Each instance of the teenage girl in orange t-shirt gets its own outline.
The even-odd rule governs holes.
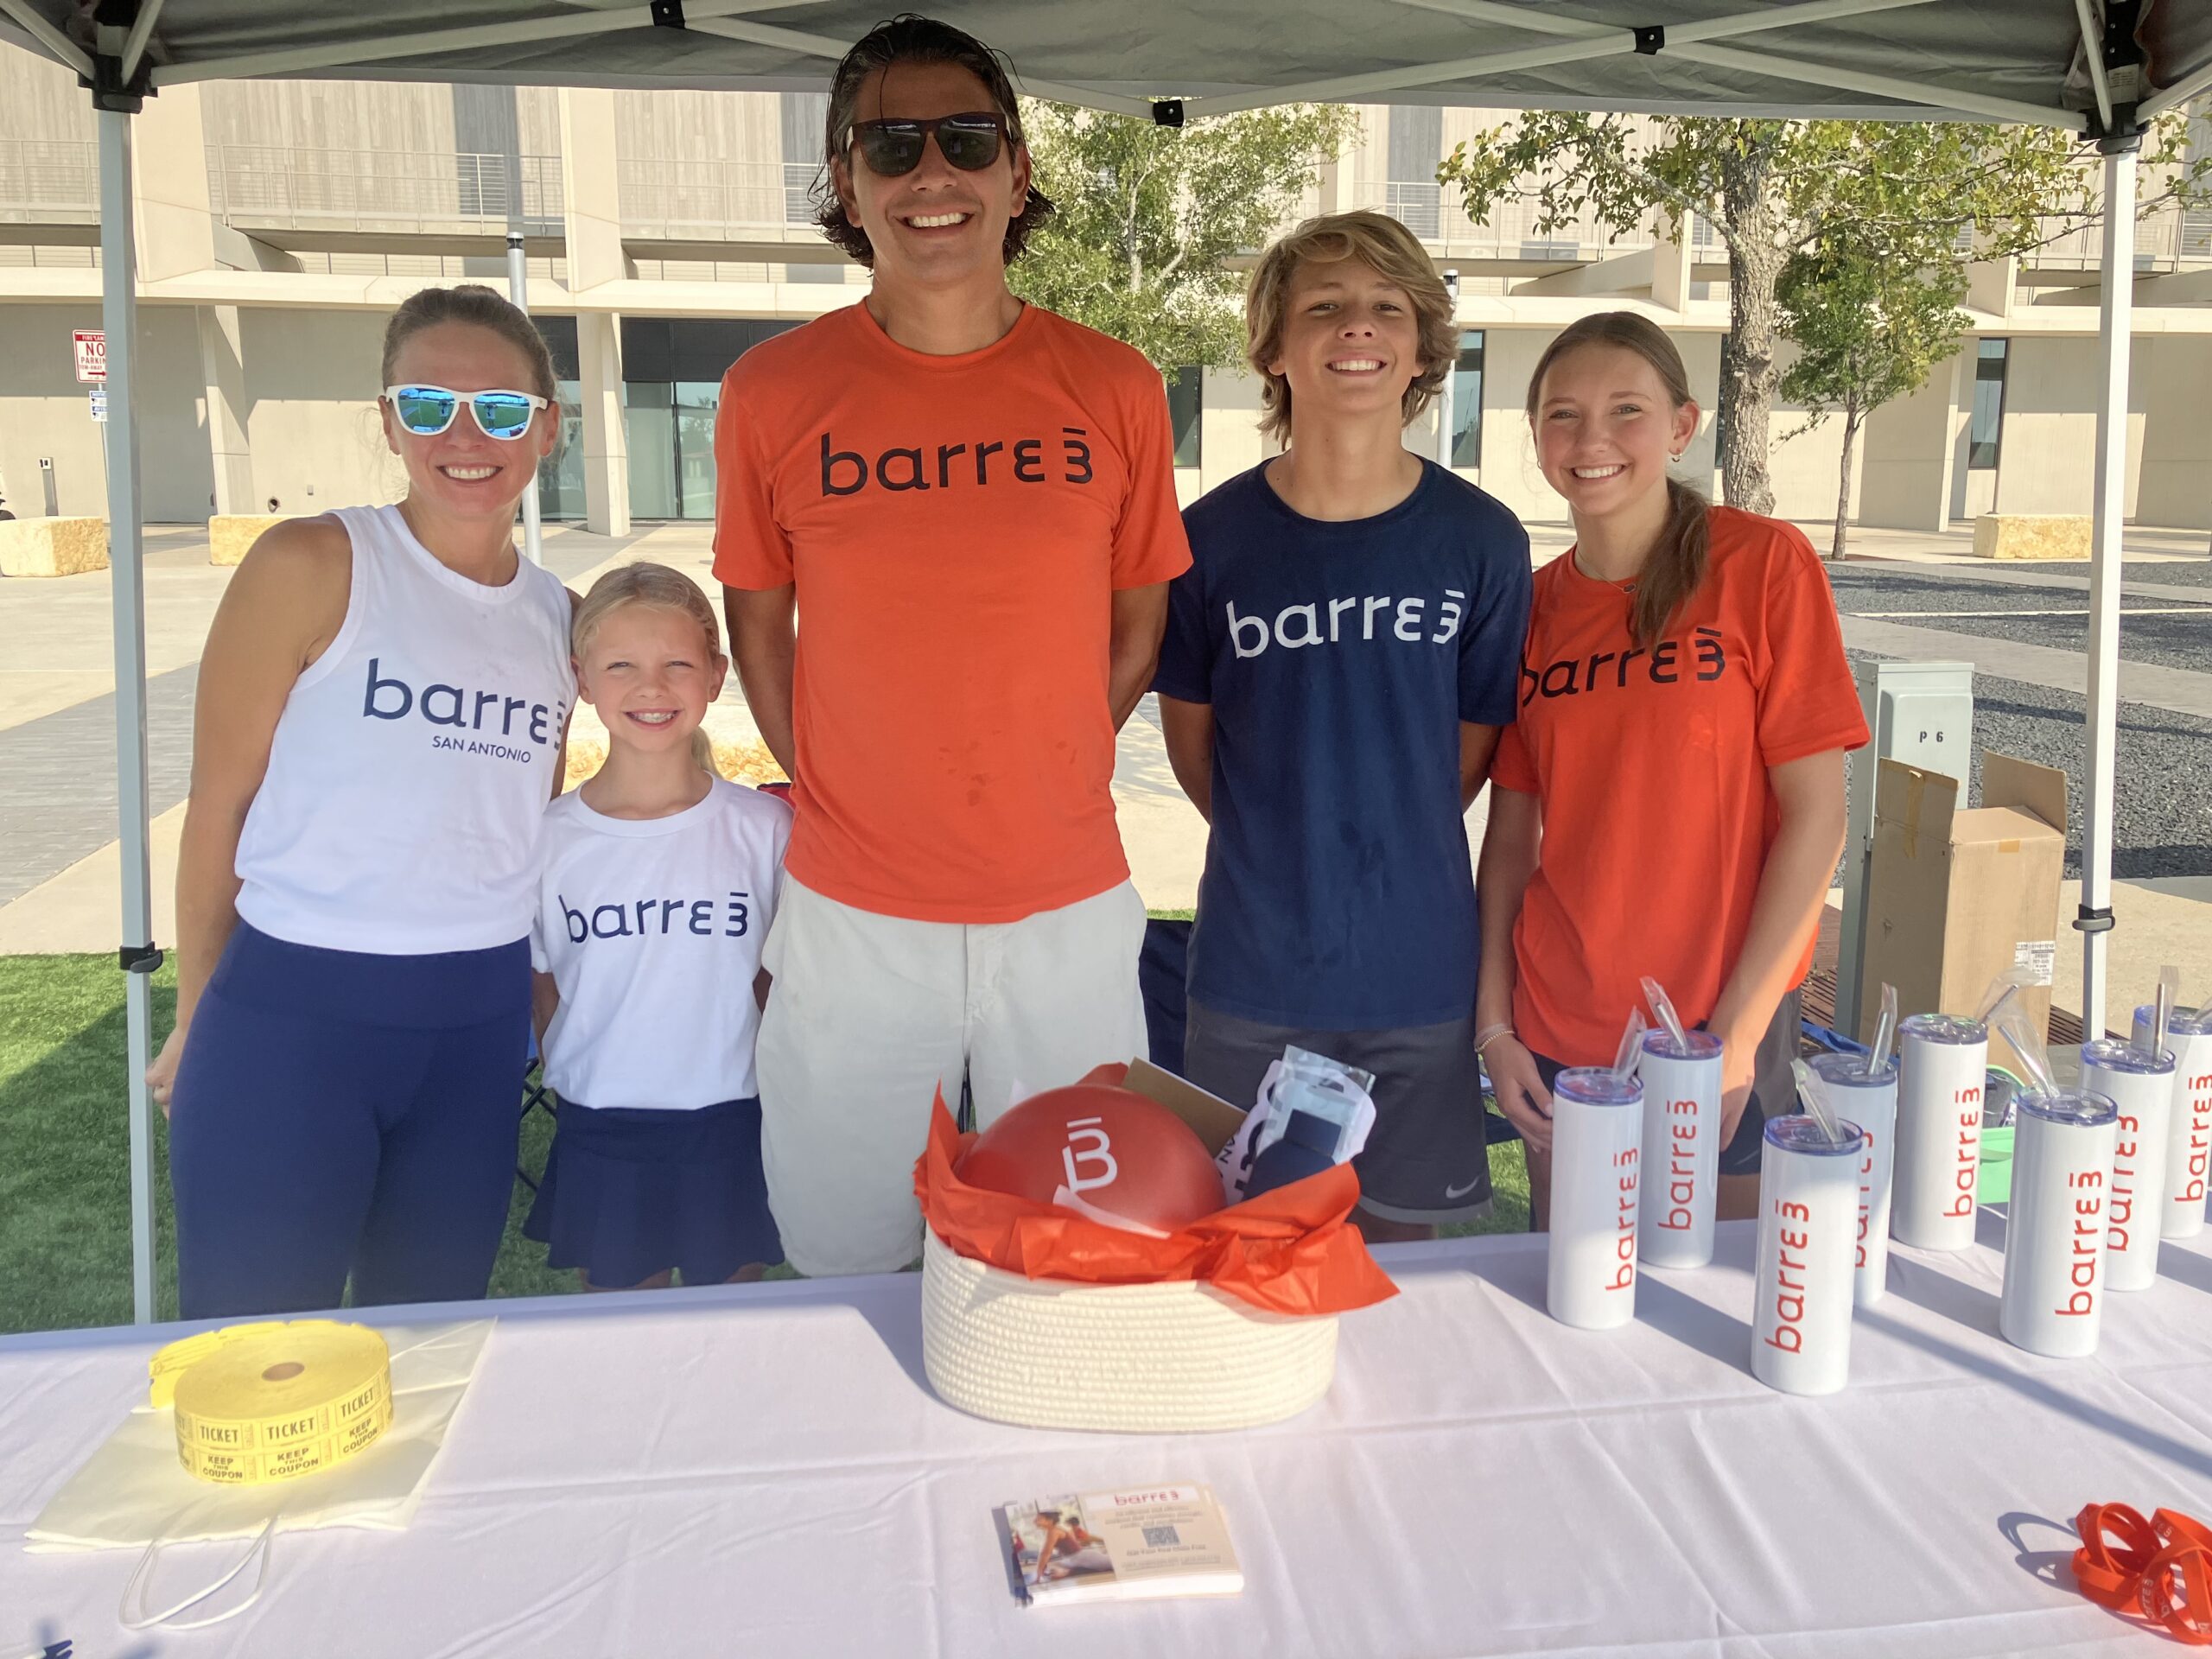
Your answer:
[[[1664,985],[1686,1022],[1703,1025],[1725,1044],[1721,1173],[1755,1173],[1764,1112],[1786,1111],[1801,985],[1845,831],[1844,753],[1867,737],[1826,575],[1808,542],[1790,524],[1707,503],[1667,473],[1697,432],[1699,416],[1680,354],[1661,328],[1637,315],[1618,311],[1586,317],[1562,333],[1538,361],[1527,401],[1541,471],[1571,508],[1577,545],[1537,574],[1517,721],[1501,738],[1478,884],[1484,937],[1476,1037],[1503,1109],[1527,1142],[1535,1224],[1548,1223],[1551,1083],[1561,1066],[1608,1064],[1645,974]]]

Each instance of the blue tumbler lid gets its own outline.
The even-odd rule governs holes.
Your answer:
[[[2112,1072],[2133,1075],[2167,1075],[2175,1070],[2176,1060],[2171,1051],[2161,1050],[2154,1056],[2145,1054],[2127,1042],[2107,1038],[2085,1045],[2081,1051],[2081,1063],[2085,1071],[2092,1066]]]
[[[2069,1127],[2096,1127],[2117,1121],[2118,1107],[2108,1096],[2086,1090],[2062,1090],[2050,1094],[2031,1090],[2023,1092],[2016,1099],[2018,1114]]]
[[[1582,1067],[1562,1070],[1554,1080],[1554,1093],[1584,1104],[1601,1106],[1624,1106],[1641,1104],[1643,1097],[1643,1083],[1637,1077],[1620,1078],[1610,1067]]]
[[[1899,1065],[1894,1054],[1886,1061],[1881,1071],[1870,1073],[1866,1068],[1869,1055],[1836,1052],[1817,1055],[1808,1063],[1811,1069],[1829,1085],[1849,1088],[1885,1088],[1895,1085],[1899,1077]]]
[[[1986,1024],[1980,1020],[1939,1014],[1918,1014],[1906,1017],[1899,1026],[1900,1037],[1908,1035],[1930,1044],[1969,1045],[1986,1043],[1988,1034]]]
[[[1770,1118],[1764,1127],[1764,1140],[1789,1152],[1817,1156],[1855,1156],[1863,1149],[1864,1133],[1858,1124],[1840,1118],[1837,1125],[1844,1138],[1832,1141],[1824,1129],[1810,1115],[1802,1113]]]

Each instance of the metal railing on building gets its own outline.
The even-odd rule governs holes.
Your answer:
[[[1439,185],[1414,181],[1363,181],[1344,183],[1339,189],[1340,207],[1375,208],[1396,218],[1440,255],[1502,259],[1591,260],[1652,245],[1649,231],[1617,238],[1587,213],[1566,225],[1539,231],[1535,204],[1510,200],[1495,205],[1487,224],[1477,225],[1468,219],[1455,195],[1447,195]]]
[[[654,239],[745,239],[739,234],[811,225],[806,191],[816,169],[779,162],[625,158],[617,164],[624,233]]]
[[[89,218],[96,215],[99,194],[97,142],[89,141],[26,139],[0,139],[0,221],[22,223]]]
[[[314,149],[212,143],[207,152],[211,207],[226,222],[251,226],[339,227],[423,231],[455,225],[506,224],[512,207],[518,207],[526,232],[537,235],[560,234],[564,222],[560,157],[530,154],[518,158],[482,152]]]

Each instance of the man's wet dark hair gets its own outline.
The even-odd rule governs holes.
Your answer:
[[[817,223],[832,244],[865,267],[873,268],[874,251],[866,232],[849,216],[836,194],[828,162],[849,156],[851,134],[862,86],[871,74],[900,63],[951,63],[969,71],[982,82],[1006,123],[1013,145],[1025,143],[1009,63],[980,41],[952,25],[914,14],[903,14],[879,25],[852,47],[834,71],[828,99],[823,170],[813,188]],[[1033,177],[1026,200],[1007,225],[1002,256],[1008,264],[1020,256],[1035,226],[1053,212],[1052,203],[1036,188]],[[1011,166],[1010,152],[1001,159]]]

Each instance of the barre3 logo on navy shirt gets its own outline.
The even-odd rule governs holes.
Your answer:
[[[480,735],[464,738],[439,734],[433,738],[435,747],[528,763],[533,752],[493,740],[521,737],[540,745],[551,741],[566,711],[564,703],[549,705],[493,691],[477,691],[473,694],[456,685],[431,683],[418,692],[402,677],[380,676],[380,659],[372,657],[367,665],[363,717],[397,721],[414,715],[432,726],[455,728]],[[514,729],[518,714],[524,717],[521,734]]]
[[[1691,640],[1665,639],[1648,651],[1637,646],[1622,652],[1605,652],[1554,661],[1540,671],[1522,665],[1520,705],[1525,708],[1540,695],[1547,699],[1626,687],[1631,662],[1645,658],[1644,672],[1652,684],[1671,684],[1681,681],[1685,669],[1694,668],[1694,679],[1705,683],[1719,679],[1728,668],[1720,630],[1698,626]],[[1616,666],[1611,675],[1600,673],[1609,664]]]
[[[820,439],[821,489],[823,497],[855,495],[874,485],[891,493],[969,486],[984,487],[1007,481],[1033,485],[1048,481],[1044,438],[1020,438],[1010,446],[1001,439],[936,445],[933,468],[925,456],[925,446],[886,448],[871,461],[860,452],[838,450],[826,429]],[[1063,427],[1057,457],[1061,482],[1088,486],[1095,478],[1086,428]]]
[[[1325,632],[1319,601],[1284,606],[1274,617],[1272,629],[1264,613],[1246,616],[1237,613],[1233,599],[1224,607],[1230,641],[1237,659],[1260,657],[1273,645],[1286,651],[1339,643],[1356,629],[1361,640],[1376,640],[1378,613],[1382,619],[1382,637],[1408,643],[1446,644],[1459,632],[1465,613],[1465,590],[1448,588],[1438,602],[1431,632],[1427,597],[1356,596],[1327,600]]]
[[[570,943],[581,944],[590,939],[667,936],[680,930],[702,938],[715,937],[715,900],[705,899],[690,900],[676,898],[641,898],[632,901],[602,904],[592,907],[588,914],[556,893]],[[721,938],[744,938],[749,931],[749,890],[730,890],[723,907]]]

